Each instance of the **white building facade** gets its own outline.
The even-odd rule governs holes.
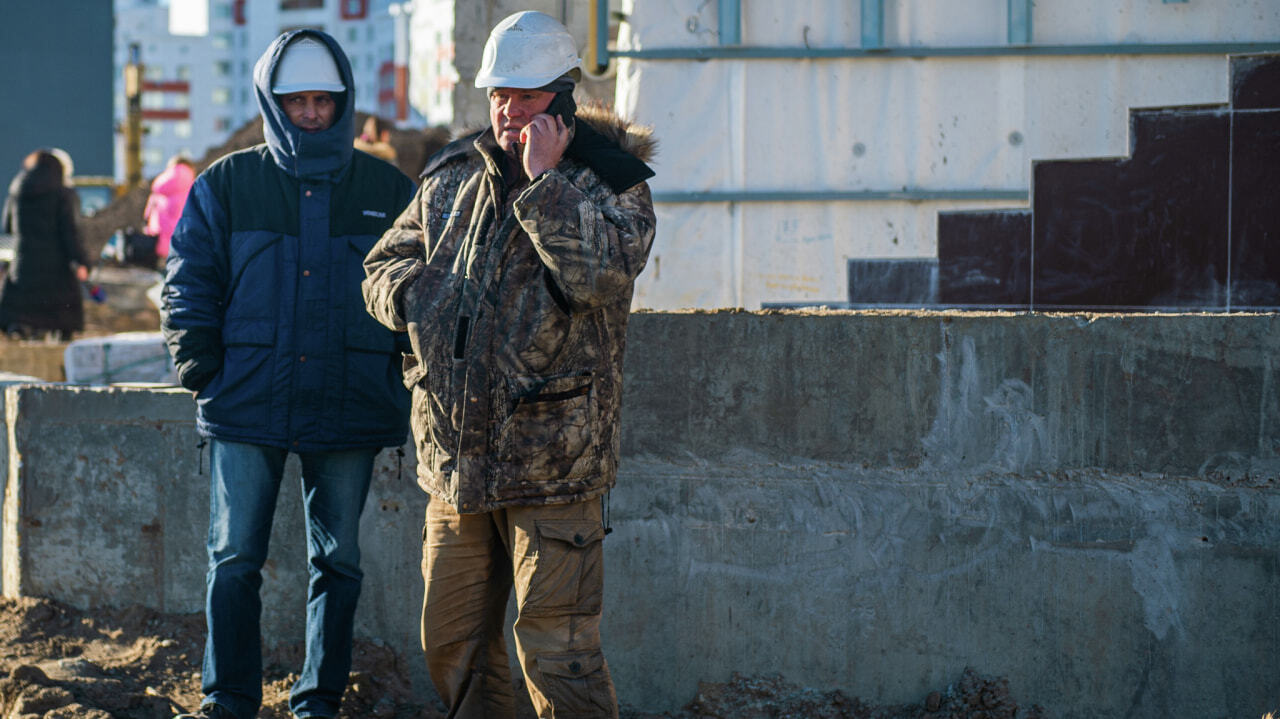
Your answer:
[[[454,119],[454,90],[461,80],[455,65],[454,23],[454,0],[415,0],[399,6],[408,18],[409,53],[408,98],[410,106],[425,119],[427,125],[452,126]]]
[[[337,38],[352,62],[357,110],[390,118],[397,117],[394,23],[390,0],[169,0],[116,0],[115,57],[115,112],[117,127],[122,127],[125,115],[123,68],[128,61],[130,44],[137,43],[145,70],[142,102],[145,133],[142,143],[143,176],[149,178],[161,171],[170,156],[181,153],[199,159],[208,149],[224,142],[234,131],[258,116],[252,77],[253,64],[273,39],[283,31],[304,27],[322,30]],[[123,178],[124,138],[117,132],[115,173],[118,180]]]
[[[935,258],[938,211],[1027,206],[1033,160],[1110,157],[1129,154],[1129,108],[1226,103],[1229,96],[1227,54],[1280,48],[1280,4],[1272,0],[804,0],[786,4],[764,0],[625,0],[617,50],[617,105],[622,114],[654,127],[660,150],[653,164],[658,230],[649,265],[636,283],[635,306],[661,310],[829,303],[847,300],[849,260]]]

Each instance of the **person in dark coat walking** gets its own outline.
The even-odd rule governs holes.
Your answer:
[[[206,604],[207,639],[202,674],[203,706],[191,716],[203,719],[253,719],[261,705],[260,585],[280,483],[289,452],[300,457],[310,579],[306,609],[306,658],[291,691],[290,710],[299,719],[337,716],[351,665],[354,615],[361,589],[359,522],[379,448],[404,444],[408,427],[408,392],[400,379],[407,337],[381,327],[364,312],[360,286],[363,258],[412,197],[413,182],[392,165],[352,148],[355,132],[354,84],[348,59],[331,35],[304,28],[279,35],[255,65],[254,79],[267,142],[222,157],[197,177],[171,241],[162,305],[162,327],[182,385],[196,393],[197,430],[211,441],[211,491]]]
[[[67,184],[64,165],[50,150],[37,150],[26,157],[19,172],[10,185],[0,224],[4,232],[15,236],[15,253],[0,289],[0,330],[25,339],[51,332],[64,341],[84,327],[84,317],[80,283],[88,278],[88,266],[77,228],[79,201],[75,191]]]

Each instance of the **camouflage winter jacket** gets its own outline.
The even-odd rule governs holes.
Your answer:
[[[405,358],[405,382],[412,390],[411,424],[417,449],[419,482],[426,491],[468,514],[510,506],[568,503],[600,495],[615,483],[618,453],[623,351],[634,280],[646,262],[656,226],[647,179],[654,173],[643,163],[654,147],[648,133],[596,107],[578,111],[573,138],[561,162],[509,196],[501,171],[507,165],[489,129],[456,141],[429,161],[418,195],[367,256],[363,289],[368,311],[388,328],[408,331],[414,354]]]

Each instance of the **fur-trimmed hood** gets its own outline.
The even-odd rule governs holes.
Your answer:
[[[653,135],[653,127],[636,124],[619,116],[610,106],[600,101],[592,100],[579,105],[574,117],[590,125],[600,134],[617,145],[624,151],[647,163],[657,154],[658,142]]]
[[[615,192],[622,192],[637,184],[654,176],[653,170],[646,164],[656,153],[658,144],[651,127],[635,124],[617,115],[612,108],[602,102],[590,101],[578,106],[572,131],[573,135],[566,156],[580,161],[592,168]],[[477,142],[491,131],[488,126],[470,129],[429,158],[422,173],[425,177],[452,161],[481,152]]]

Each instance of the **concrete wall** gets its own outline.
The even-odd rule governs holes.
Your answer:
[[[5,410],[8,419],[9,467],[3,530],[3,588],[5,596],[49,596],[79,607],[144,605],[170,612],[202,612],[208,508],[208,453],[194,429],[194,401],[183,389],[162,389],[19,385],[8,388]],[[363,564],[369,589],[362,599],[358,632],[391,643],[409,656],[417,656],[417,615],[423,589],[418,569],[421,526],[427,498],[414,484],[411,454],[402,464],[393,450],[385,450],[377,459],[371,494],[362,521]],[[263,625],[269,645],[301,642],[305,607],[306,555],[298,462],[290,457],[281,490],[264,577]]]
[[[1280,396],[1272,360],[1280,349],[1280,318],[1273,316],[1052,316],[896,313],[771,314],[720,312],[634,315],[629,333],[622,469],[610,503],[614,533],[608,538],[605,642],[622,701],[637,708],[667,711],[690,700],[699,680],[723,681],[733,672],[779,674],[807,686],[842,689],[871,702],[907,702],[956,679],[966,666],[1009,678],[1014,696],[1064,717],[1260,716],[1280,697],[1279,458]],[[82,606],[139,602],[178,612],[200,608],[207,481],[201,475],[185,392],[46,387],[7,390],[11,452],[4,549],[5,592],[50,596]],[[418,540],[424,500],[390,451],[381,457],[364,525],[367,582],[357,629],[415,658],[419,595]],[[299,640],[305,565],[296,487],[283,494],[264,591],[272,642]]]

